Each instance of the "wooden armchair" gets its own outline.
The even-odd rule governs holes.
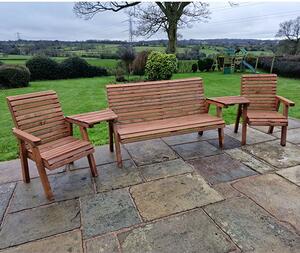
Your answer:
[[[7,97],[8,104],[15,126],[12,133],[18,138],[21,165],[22,169],[23,180],[26,184],[30,182],[30,178],[27,158],[35,161],[38,171],[46,196],[49,200],[53,200],[53,195],[46,172],[45,168],[52,170],[63,166],[83,157],[87,156],[91,171],[93,177],[97,176],[97,172],[95,162],[93,155],[94,149],[90,142],[86,139],[86,129],[78,123],[84,140],[78,139],[72,136],[72,124],[67,121],[64,116],[57,95],[55,91],[46,91],[34,93]]]
[[[272,133],[275,126],[282,126],[281,137],[281,145],[284,146],[286,145],[286,141],[288,121],[288,110],[290,106],[295,106],[294,102],[280,96],[276,95],[277,81],[277,74],[253,74],[251,75],[243,75],[241,79],[241,95],[249,99],[250,104],[247,110],[247,114],[246,119],[248,125],[259,126],[269,126],[269,129],[268,133]],[[235,128],[237,133],[239,121],[242,113],[240,106],[237,115],[236,125]],[[242,145],[246,145],[246,133],[242,137]],[[283,105],[283,109],[282,114],[278,112],[281,102]]]

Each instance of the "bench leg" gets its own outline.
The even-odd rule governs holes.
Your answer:
[[[242,127],[242,138],[241,145],[246,145],[246,141],[247,129],[247,105],[244,105],[242,111],[242,116],[243,120]]]
[[[236,120],[234,129],[234,133],[237,133],[238,131],[240,119],[242,112],[242,107],[239,103],[238,107]]]
[[[282,126],[281,135],[281,146],[285,146],[286,144],[287,130],[287,126]]]
[[[274,126],[270,126],[268,132],[268,134],[272,134],[274,129]]]
[[[113,138],[113,122],[111,121],[108,122],[109,126],[109,142],[110,152],[113,152],[114,151]]]
[[[93,177],[97,177],[98,175],[98,174],[95,161],[93,154],[89,154],[87,157],[91,172]]]
[[[219,147],[222,149],[224,146],[224,129],[222,128],[218,128],[218,132],[219,142]]]
[[[54,200],[54,198],[51,187],[49,182],[48,177],[46,173],[45,168],[41,162],[36,161],[36,164],[41,181],[45,194],[48,200],[50,201]]]
[[[198,133],[200,137],[201,136],[203,135],[203,131],[199,131]]]
[[[120,140],[117,132],[114,126],[114,136],[115,144],[116,154],[117,164],[119,168],[122,168],[123,164],[122,163],[122,157],[121,153]]]
[[[22,175],[24,183],[29,183],[30,181],[30,176],[28,162],[27,155],[27,151],[25,145],[26,144],[22,141],[19,141],[20,159],[22,171]]]

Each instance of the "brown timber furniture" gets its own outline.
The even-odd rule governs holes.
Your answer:
[[[99,124],[104,121],[108,121],[109,131],[109,143],[110,151],[112,152],[114,151],[113,146],[113,121],[117,119],[117,116],[112,110],[108,109],[80,114],[69,116],[66,117],[69,123],[79,124],[87,128],[93,128],[95,124]]]
[[[97,172],[94,157],[93,158],[94,149],[90,142],[85,138],[86,128],[78,122],[84,140],[77,139],[72,136],[72,129],[71,125],[64,116],[57,95],[55,91],[45,91],[28,94],[7,97],[8,105],[14,122],[15,128],[13,128],[13,132],[17,138],[19,143],[19,148],[23,179],[26,184],[30,182],[28,162],[27,158],[35,161],[38,171],[46,196],[49,200],[53,200],[53,195],[46,172],[45,168],[52,170],[63,166],[83,157],[87,156],[91,171],[93,177],[97,176]]]
[[[218,129],[220,147],[223,147],[224,137],[223,129],[226,125],[222,117],[222,109],[223,105],[212,100],[207,101],[204,96],[203,82],[201,78],[192,78],[179,80],[147,82],[126,84],[115,84],[106,86],[108,98],[109,107],[117,114],[118,118],[113,125],[118,166],[122,167],[122,161],[120,147],[120,143],[127,143],[156,138],[213,129]],[[210,104],[215,104],[217,107],[217,116],[208,115],[208,109]]]
[[[246,113],[244,112],[246,116],[244,120],[246,120],[246,124],[254,126],[269,126],[269,130],[268,133],[272,134],[274,126],[282,126],[281,135],[281,145],[284,146],[286,145],[286,140],[288,121],[288,110],[290,106],[295,106],[294,102],[280,96],[276,95],[277,81],[277,74],[251,74],[249,75],[242,75],[241,80],[241,96],[248,98],[250,102],[250,104]],[[236,123],[235,127],[236,133],[238,130],[238,128],[240,117],[243,112],[241,107],[238,108]],[[242,135],[242,145],[246,145],[246,130]],[[278,112],[280,104],[281,102],[283,106],[283,112],[281,113]]]

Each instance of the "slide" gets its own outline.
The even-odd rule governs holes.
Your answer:
[[[249,68],[252,72],[253,73],[258,73],[255,71],[255,67],[254,69],[253,66],[248,63],[244,60],[243,59],[242,63],[245,67]]]

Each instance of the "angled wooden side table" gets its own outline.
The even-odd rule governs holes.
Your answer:
[[[247,124],[247,109],[250,102],[248,99],[242,96],[225,96],[223,97],[219,97],[209,98],[206,100],[212,100],[221,104],[225,107],[236,105],[238,105],[238,108],[234,131],[236,134],[238,131],[239,123],[239,119],[242,114],[243,121],[242,126],[242,139],[241,144],[244,145],[246,144]]]
[[[113,142],[113,123],[117,118],[117,116],[112,110],[108,109],[80,114],[68,116],[66,118],[67,121],[72,124],[79,124],[80,126],[80,131],[84,140],[89,140],[88,134],[87,132],[87,128],[91,128],[95,125],[100,123],[106,121],[108,122],[109,130],[109,143],[110,151],[112,152],[114,151]]]

